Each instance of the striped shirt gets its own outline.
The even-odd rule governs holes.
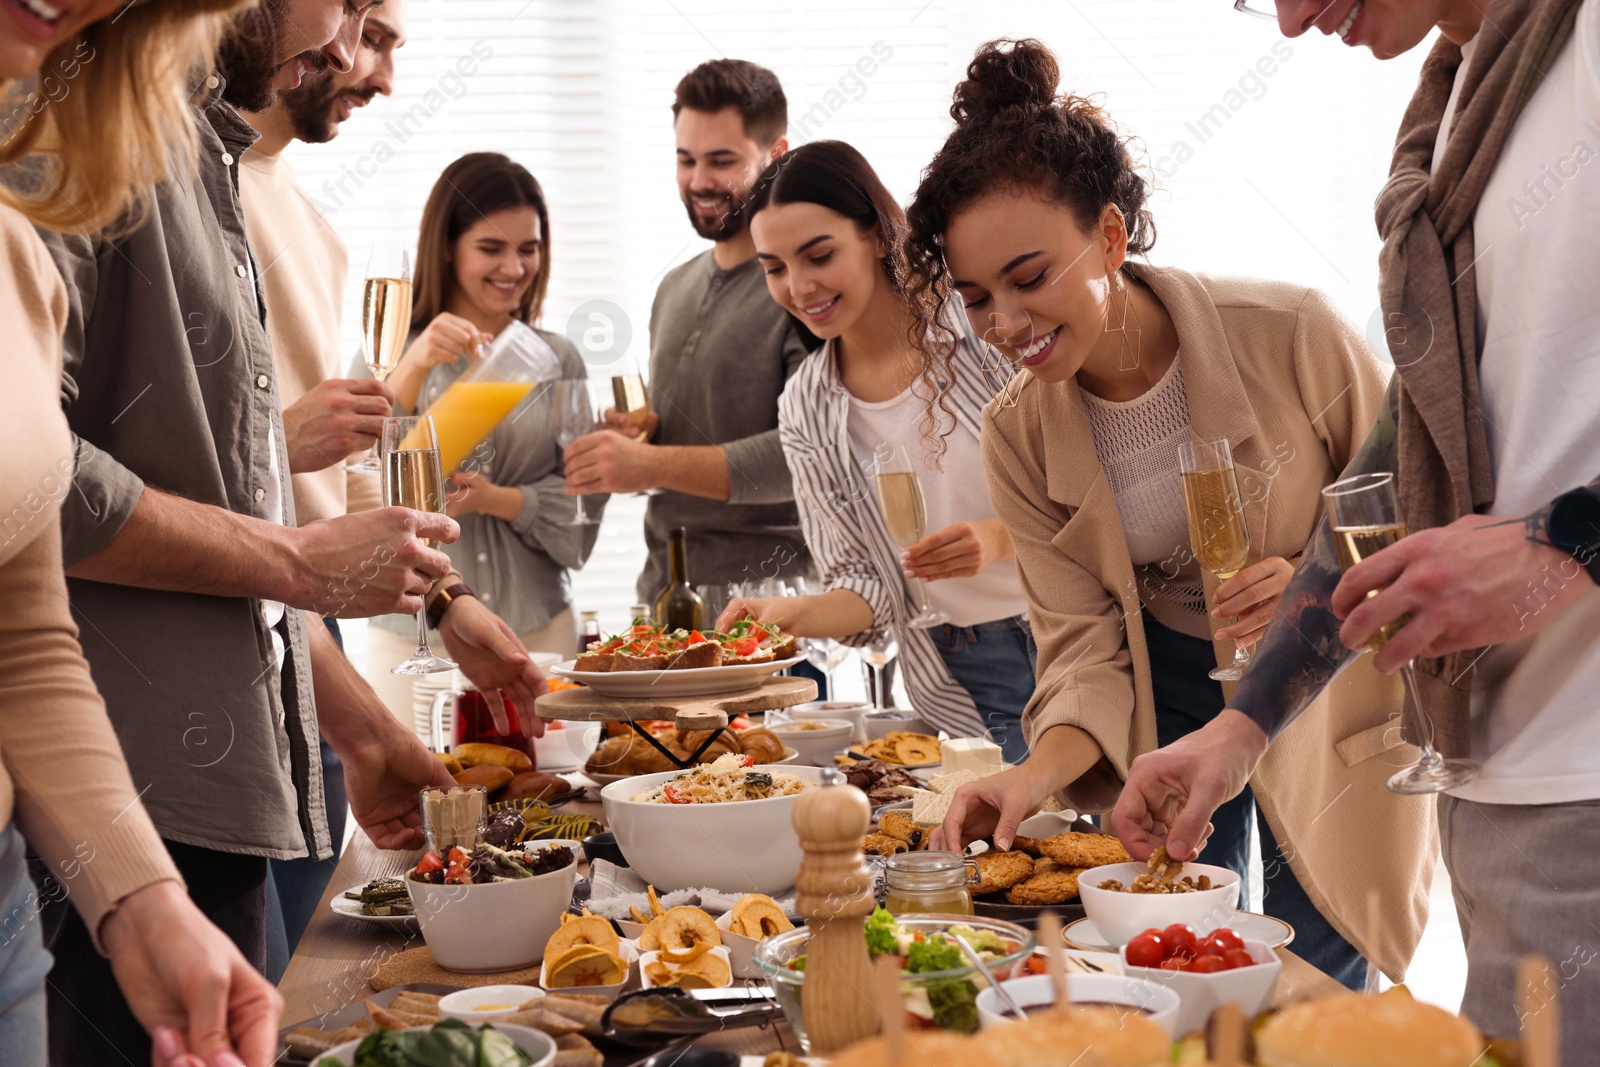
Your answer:
[[[440,546],[477,597],[521,636],[539,630],[570,605],[569,569],[581,569],[595,545],[600,524],[567,525],[576,513],[576,498],[564,494],[565,478],[551,392],[543,385],[517,406],[473,454],[495,485],[516,486],[524,498],[520,513],[510,522],[481,512],[459,516],[461,531],[458,541]],[[470,366],[463,356],[454,362],[433,367],[424,380],[419,397],[424,409]],[[539,329],[539,334],[559,355],[564,379],[584,379],[588,369],[571,342],[561,335]],[[415,635],[415,617],[389,614],[370,621],[380,629]],[[594,494],[583,497],[587,515],[599,519],[609,495]]]
[[[779,435],[791,474],[802,529],[823,585],[829,590],[847,589],[860,595],[874,611],[875,628],[840,640],[859,646],[877,637],[885,625],[892,629],[899,647],[899,663],[914,707],[930,723],[956,737],[987,735],[971,695],[952,677],[927,631],[904,625],[917,611],[900,562],[901,551],[884,524],[869,472],[863,472],[853,459],[849,434],[850,396],[839,375],[831,341],[804,361],[784,390],[779,406]],[[970,334],[963,318],[949,403],[960,426],[971,433],[951,436],[952,447],[980,439],[982,410],[1011,375],[984,369],[985,348]],[[972,492],[987,493],[986,486],[975,486]]]

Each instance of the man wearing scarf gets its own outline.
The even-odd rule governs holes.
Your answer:
[[[1266,747],[1385,623],[1404,622],[1374,661],[1386,672],[1415,657],[1421,699],[1444,756],[1470,756],[1483,765],[1480,777],[1439,795],[1441,840],[1469,958],[1463,1012],[1491,1035],[1515,1036],[1524,1020],[1514,985],[1519,957],[1538,951],[1554,965],[1547,984],[1530,992],[1535,1011],[1559,992],[1564,1061],[1584,1062],[1600,1025],[1600,877],[1600,590],[1600,242],[1595,242],[1600,196],[1600,149],[1600,0],[1444,0],[1429,6],[1373,0],[1277,0],[1279,27],[1291,37],[1314,27],[1389,59],[1440,30],[1397,138],[1390,176],[1377,202],[1384,325],[1396,368],[1388,409],[1345,475],[1392,471],[1409,536],[1341,576],[1326,523],[1316,536],[1230,707],[1204,730],[1135,761],[1113,820],[1137,855],[1165,840],[1174,856],[1187,856],[1216,806],[1240,790]],[[1409,706],[1405,726],[1409,739],[1426,722]]]

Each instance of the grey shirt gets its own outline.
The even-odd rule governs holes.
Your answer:
[[[477,464],[494,484],[519,488],[523,501],[520,513],[511,522],[480,513],[459,516],[461,535],[456,542],[441,546],[476,595],[520,635],[540,629],[570,604],[569,569],[582,568],[595,544],[600,525],[568,525],[576,513],[576,498],[564,494],[565,476],[552,396],[549,386],[540,386],[508,415],[463,465]],[[464,356],[452,364],[436,366],[425,377],[420,394],[420,407],[431,405],[470,365]],[[562,378],[584,380],[588,368],[567,338],[540,329],[539,333],[561,357]],[[416,625],[414,616],[391,615],[372,620],[380,628],[414,636]],[[597,520],[601,516],[609,496],[595,493],[584,497],[585,513]]]
[[[642,602],[653,603],[667,584],[667,540],[673,527],[687,527],[689,580],[696,585],[751,581],[806,572],[809,563],[793,498],[790,476],[778,437],[778,397],[808,352],[792,319],[769,296],[760,264],[753,258],[728,270],[717,269],[710,250],[671,271],[659,286],[652,306],[650,400],[661,421],[654,443],[678,446],[723,445],[731,479],[727,503],[668,490],[652,497],[647,505],[645,532],[649,556],[636,588]]]
[[[97,553],[122,529],[148,484],[199,502],[265,520],[272,512],[269,440],[276,442],[278,503],[285,522],[294,523],[294,511],[274,367],[237,192],[237,159],[257,135],[221,97],[215,77],[196,112],[199,139],[199,175],[165,188],[147,221],[120,239],[41,233],[63,275],[70,304],[61,397],[79,450],[73,488],[62,503],[64,555],[68,567]],[[69,578],[68,591],[83,648],[144,802],[162,837],[199,847],[278,858],[330,854],[303,612],[289,608],[279,626],[287,650],[280,676],[259,600],[174,593]]]

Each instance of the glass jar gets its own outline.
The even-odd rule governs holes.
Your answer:
[[[969,888],[976,875],[976,865],[958,853],[943,851],[915,851],[888,857],[885,863],[887,892],[886,909],[894,915],[913,914],[974,914],[974,908]]]

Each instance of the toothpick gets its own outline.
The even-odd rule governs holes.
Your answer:
[[[875,963],[874,984],[875,999],[882,1021],[882,1036],[885,1043],[886,1061],[891,1064],[900,1063],[906,1059],[909,1051],[905,1031],[904,1010],[901,995],[901,970],[892,955],[887,954],[879,957]]]
[[[1522,1027],[1523,1061],[1526,1067],[1557,1067],[1558,1023],[1557,987],[1549,962],[1542,956],[1530,952],[1520,959],[1517,974],[1517,988]]]
[[[1367,957],[1369,961],[1375,961],[1381,938],[1381,906],[1380,893],[1376,887],[1370,887],[1367,892],[1366,913]],[[1376,983],[1369,985],[1368,992],[1376,992]]]
[[[1040,914],[1037,923],[1038,938],[1045,950],[1047,967],[1055,992],[1055,1007],[1064,1007],[1070,1004],[1065,972],[1064,945],[1061,925],[1057,916],[1050,910]]]
[[[1221,1005],[1213,1014],[1214,1032],[1213,1056],[1216,1067],[1240,1067],[1244,1062],[1245,1036],[1245,1022],[1240,1006],[1236,1003],[1229,1002]]]

